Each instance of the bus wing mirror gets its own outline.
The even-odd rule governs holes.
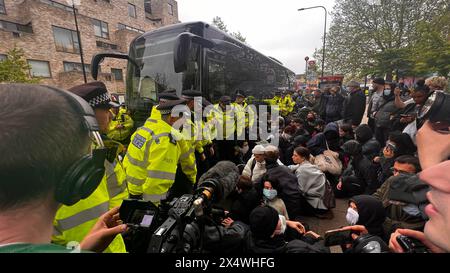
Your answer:
[[[91,74],[94,80],[97,80],[98,76],[99,66],[102,61],[106,58],[124,59],[129,61],[136,65],[137,65],[127,54],[115,53],[100,53],[93,56],[91,62]]]
[[[212,48],[217,45],[212,41],[193,34],[188,32],[183,32],[177,36],[174,46],[174,69],[177,74],[186,70],[189,56],[189,53],[193,43],[198,44],[206,48]]]

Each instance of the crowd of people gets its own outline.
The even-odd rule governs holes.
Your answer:
[[[122,222],[118,213],[122,200],[129,198],[149,201],[157,205],[194,192],[199,184],[212,174],[225,175],[225,167],[235,169],[237,174],[219,204],[224,214],[213,230],[219,237],[205,231],[203,240],[206,252],[283,253],[327,253],[331,250],[324,244],[323,237],[309,228],[304,216],[334,219],[335,198],[348,198],[347,226],[338,228],[351,231],[351,241],[341,245],[344,252],[358,252],[360,238],[377,238],[395,252],[405,251],[396,239],[401,235],[420,240],[430,252],[450,252],[449,178],[450,137],[448,133],[448,116],[436,113],[430,100],[447,90],[447,80],[441,76],[418,81],[412,89],[377,78],[372,81],[374,89],[367,100],[357,81],[347,83],[348,94],[336,86],[326,90],[304,91],[278,91],[263,103],[279,110],[278,127],[267,139],[262,139],[258,129],[258,140],[249,138],[253,127],[261,124],[254,120],[259,113],[247,103],[245,92],[237,90],[234,103],[230,96],[223,96],[215,106],[203,98],[201,92],[190,90],[181,91],[167,90],[159,94],[159,104],[154,106],[144,124],[133,132],[134,123],[127,110],[111,100],[104,84],[96,82],[76,86],[67,91],[36,85],[0,85],[0,111],[4,118],[0,123],[7,130],[0,133],[3,157],[0,162],[0,252],[68,252],[73,250],[117,253],[129,251],[122,237],[127,236],[127,225]],[[195,108],[204,109],[207,113],[199,117]],[[180,106],[185,107],[176,116],[172,113]],[[447,125],[436,130],[436,121]],[[435,115],[444,116],[445,120],[435,120]],[[366,112],[368,123],[362,123]],[[218,243],[217,238],[228,241]]]

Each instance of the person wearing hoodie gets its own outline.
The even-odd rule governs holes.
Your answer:
[[[360,235],[367,234],[377,236],[387,243],[389,239],[387,235],[384,233],[383,226],[386,216],[385,211],[380,201],[374,197],[369,195],[357,195],[350,199],[347,211],[346,218],[347,221],[350,226],[342,228],[342,230],[352,230],[352,237],[355,241],[356,237],[355,233]],[[354,244],[349,244],[345,245],[340,245],[344,253],[358,253]]]
[[[361,145],[356,140],[350,140],[343,145],[342,147],[344,154],[350,157],[350,161],[346,170],[345,169],[336,188],[335,193],[336,197],[351,197],[355,195],[366,193],[370,194],[377,190],[380,185],[378,184],[376,172],[372,165],[371,161],[362,155]]]
[[[355,138],[362,146],[362,154],[372,161],[375,157],[379,155],[381,150],[381,146],[379,142],[373,137],[373,133],[369,126],[366,124],[362,124],[356,128],[355,131]]]
[[[313,156],[316,156],[322,153],[329,148],[331,150],[337,152],[340,150],[339,145],[339,137],[338,124],[334,123],[327,124],[323,133],[319,133],[307,142],[307,146]]]
[[[297,176],[299,189],[305,198],[307,202],[303,213],[313,215],[325,213],[328,209],[325,205],[323,200],[325,195],[326,185],[327,182],[325,174],[316,166],[310,162],[310,153],[308,149],[303,147],[297,147],[294,151],[292,158],[296,165],[290,165],[289,167],[295,174]]]
[[[412,155],[416,152],[416,148],[408,134],[404,133],[396,132],[392,132],[389,136],[389,140],[387,141],[385,146],[382,151],[383,155],[379,157],[375,157],[373,161],[376,163],[379,163],[378,170],[378,181],[380,185],[387,179],[394,174],[390,169],[394,166],[394,162],[397,157],[404,155]]]
[[[274,253],[328,253],[330,252],[328,248],[323,246],[323,241],[321,237],[312,231],[306,232],[305,227],[299,222],[287,220],[273,208],[269,206],[262,206],[254,209],[250,215],[250,230],[247,234],[245,241],[245,253],[271,254]],[[301,239],[296,239],[288,242],[285,233],[290,230],[301,235]]]

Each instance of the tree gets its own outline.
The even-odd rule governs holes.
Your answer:
[[[228,33],[233,37],[240,41],[244,43],[246,43],[246,38],[242,35],[240,31],[230,33],[229,32],[226,25],[221,18],[222,17],[217,16],[213,18],[213,25],[214,25],[218,28],[226,33]]]
[[[240,31],[236,32],[234,32],[230,34],[230,35],[244,43],[246,43],[246,38],[242,35]]]
[[[423,31],[418,26],[418,22],[425,24],[430,24],[432,19],[440,16],[448,11],[449,5],[448,1],[442,0],[382,0],[378,1],[368,0],[337,0],[332,13],[333,21],[327,36],[326,70],[334,69],[343,73],[348,73],[362,76],[368,74],[386,75],[387,80],[391,80],[393,73],[397,72],[405,74],[414,73],[414,46]]]
[[[38,83],[40,80],[36,78],[31,78],[29,74],[31,67],[27,62],[24,57],[24,53],[22,49],[15,48],[16,47],[7,52],[7,58],[0,62],[0,83]]]
[[[217,16],[213,18],[213,23],[216,27],[225,32],[228,33],[228,32],[227,28],[225,24],[222,20],[221,17]]]
[[[450,8],[447,12],[437,17],[433,18],[431,22],[418,22],[417,25],[419,35],[415,41],[411,56],[414,63],[414,72],[418,75],[422,75],[430,72],[437,72],[443,76],[448,76],[450,71]]]

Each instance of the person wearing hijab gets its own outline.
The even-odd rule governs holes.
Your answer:
[[[350,199],[348,203],[348,207],[346,217],[346,219],[349,225],[340,230],[351,230],[352,232],[353,244],[340,245],[344,253],[360,253],[360,248],[355,241],[358,236],[365,235],[365,236],[370,235],[379,237],[383,241],[387,243],[389,239],[386,235],[383,229],[383,224],[386,218],[386,214],[381,201],[370,195],[357,195]]]
[[[346,218],[347,222],[351,225],[363,225],[371,235],[375,235],[380,237],[387,242],[388,239],[386,237],[383,228],[383,224],[386,218],[386,213],[381,201],[373,196],[369,195],[358,195],[353,197],[349,201],[349,206],[347,211]]]

